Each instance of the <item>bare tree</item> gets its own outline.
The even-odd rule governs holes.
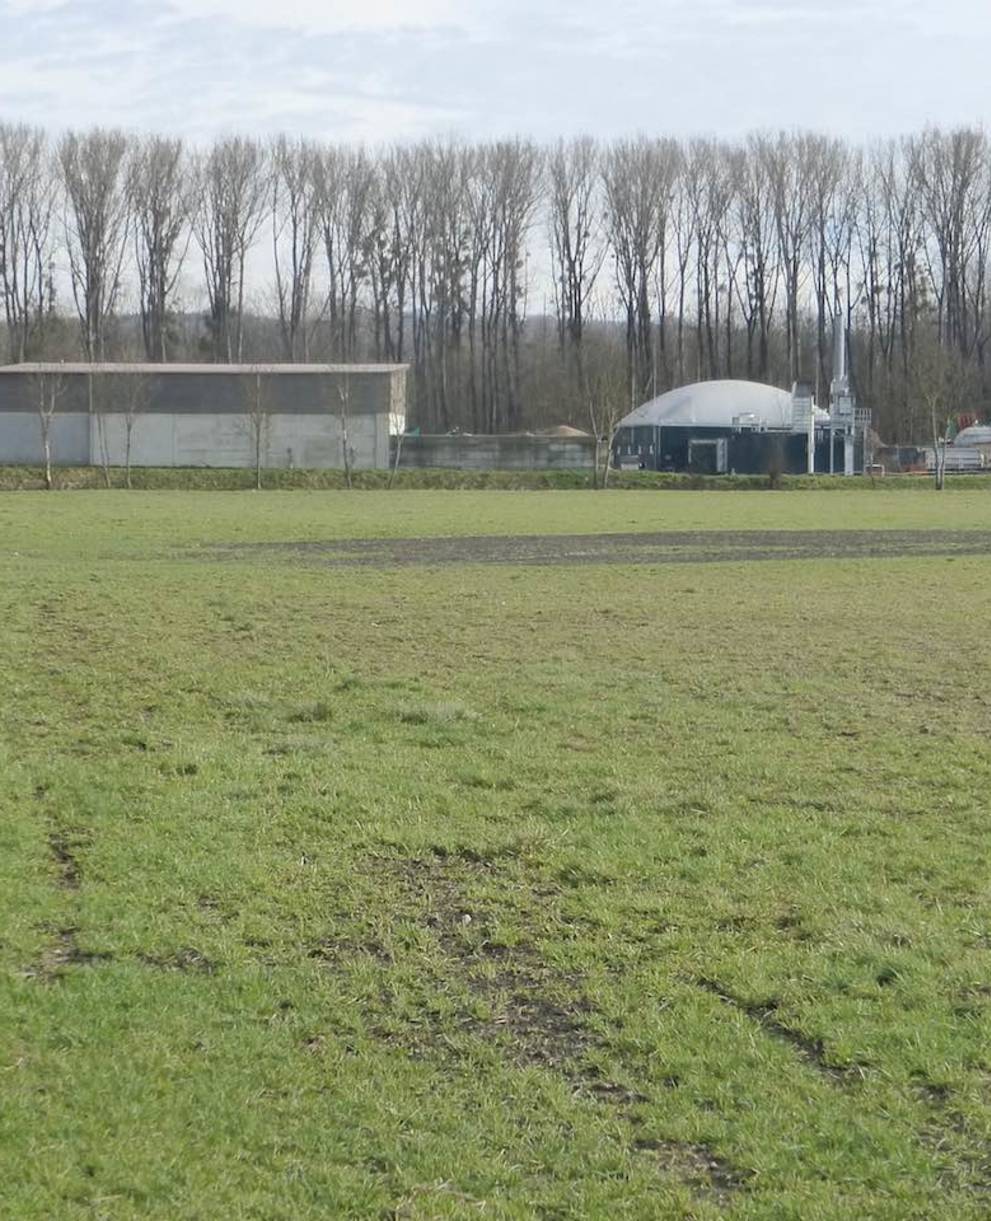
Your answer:
[[[134,369],[96,372],[90,375],[93,385],[92,402],[100,449],[100,455],[106,486],[111,487],[110,469],[111,457],[120,452],[118,444],[122,441],[125,488],[132,489],[132,460],[134,431],[138,420],[150,407],[154,386],[154,377],[135,364]],[[134,360],[133,349],[129,355]],[[118,446],[115,452],[114,439]]]
[[[165,362],[168,358],[168,330],[172,299],[189,243],[189,224],[193,207],[192,184],[181,140],[149,137],[135,147],[129,168],[128,195],[134,226],[134,239],[142,333],[147,360]]]
[[[800,320],[801,294],[807,271],[804,255],[811,223],[810,184],[813,140],[801,134],[793,136],[782,134],[767,152],[778,245],[778,253],[785,291],[785,326],[789,381],[793,383],[800,379]]]
[[[259,145],[250,139],[235,137],[217,142],[198,165],[198,204],[194,219],[194,232],[202,253],[210,312],[209,318],[214,358],[221,361],[241,361],[243,357],[245,288],[245,267],[247,258],[264,218],[268,189],[264,155]]]
[[[345,371],[342,381],[337,385],[338,413],[338,418],[341,442],[342,464],[345,476],[346,487],[350,490],[352,486],[352,471],[354,459],[354,454],[350,438],[351,406],[351,387],[350,374]]]
[[[70,132],[60,142],[58,154],[66,200],[65,232],[74,298],[80,319],[84,354],[88,361],[103,360],[107,323],[116,307],[121,288],[127,241],[129,215],[126,176],[127,139],[120,131],[94,129],[82,134]]]
[[[988,142],[982,131],[960,129],[947,133],[931,129],[913,144],[915,183],[923,202],[934,254],[930,262],[940,342],[955,347],[966,357],[970,356],[984,331],[983,307],[987,273],[987,237],[991,214],[991,189]]]
[[[918,413],[918,396],[910,389],[910,373],[929,295],[923,223],[915,175],[916,157],[912,141],[890,141],[872,146],[862,159],[863,170],[856,195],[853,228],[853,271],[848,312],[848,327],[859,317],[862,336],[863,397],[880,406],[879,418],[896,440],[919,440],[928,427],[925,413]]]
[[[809,256],[815,295],[817,350],[817,399],[822,402],[831,380],[832,329],[829,324],[839,310],[846,285],[845,271],[849,263],[852,238],[853,198],[847,177],[848,154],[840,141],[823,137],[812,137],[809,143]]]
[[[481,170],[478,152],[458,142],[426,143],[417,147],[416,168],[419,199],[408,208],[412,236],[411,284],[413,305],[413,343],[417,366],[416,389],[418,407],[424,416],[446,432],[455,422],[457,388],[464,374],[466,332],[475,315],[468,299],[472,265],[472,183]],[[470,369],[473,353],[469,335],[468,362]]]
[[[949,347],[940,341],[938,328],[931,328],[916,350],[912,367],[912,387],[924,406],[928,419],[934,454],[935,489],[942,490],[945,484],[947,449],[957,417],[968,404],[972,390],[972,381],[965,359],[958,349]]]
[[[17,363],[25,360],[29,348],[53,305],[48,265],[52,255],[51,224],[55,199],[55,185],[46,137],[43,131],[22,125],[0,124],[0,286],[7,328],[9,359]]]
[[[245,414],[250,438],[256,490],[261,490],[264,466],[267,458],[271,428],[272,405],[268,386],[264,380],[264,371],[257,366],[253,366],[245,386]]]
[[[59,369],[44,369],[32,375],[32,379],[39,422],[44,460],[44,485],[46,490],[52,490],[54,486],[53,471],[53,452],[52,437],[54,422],[66,390],[65,380]]]
[[[113,412],[113,400],[114,396],[113,375],[102,371],[95,372],[92,365],[87,377],[91,419],[95,423],[98,445],[100,464],[106,488],[110,489],[112,485],[110,473],[110,439],[108,434],[109,418]]]
[[[319,212],[319,224],[327,270],[328,288],[327,307],[331,332],[330,356],[345,360],[354,360],[358,339],[358,313],[363,294],[371,285],[371,269],[374,256],[374,237],[371,227],[375,216],[376,172],[364,150],[350,150],[333,147],[324,150],[314,167],[316,182],[315,202]]]
[[[677,312],[676,339],[675,377],[678,384],[685,382],[687,363],[686,338],[686,315],[691,274],[692,255],[696,234],[696,213],[689,184],[689,174],[683,154],[680,158],[679,171],[674,177],[672,195],[671,227],[674,237]]]
[[[606,150],[603,166],[607,230],[614,262],[616,285],[625,314],[629,395],[631,401],[645,396],[654,379],[654,358],[651,299],[659,262],[665,255],[673,187],[680,167],[680,150],[675,142],[641,139],[634,141],[620,141]]]
[[[567,143],[562,140],[549,155],[547,166],[548,185],[547,204],[555,294],[557,303],[559,345],[565,362],[572,362],[578,398],[585,399],[586,379],[584,356],[585,324],[594,287],[606,255],[601,222],[599,147],[588,136]]]
[[[124,430],[124,441],[125,485],[129,490],[132,486],[131,468],[133,434],[137,419],[147,411],[150,405],[153,389],[153,377],[145,372],[134,371],[118,375],[121,383],[119,401],[122,411]]]
[[[280,329],[284,356],[289,361],[306,360],[308,355],[308,307],[319,218],[315,194],[319,156],[314,147],[304,140],[292,141],[281,135],[275,142],[270,153],[274,265]]]
[[[721,297],[727,311],[731,309],[732,300],[727,283],[722,280],[724,251],[726,245],[724,227],[729,204],[730,172],[723,147],[711,140],[696,140],[691,143],[687,156],[685,171],[685,189],[694,215],[696,307],[696,358],[698,379],[718,377]]]
[[[600,332],[589,344],[587,372],[584,389],[584,402],[589,428],[594,438],[592,488],[607,488],[612,454],[612,443],[618,422],[628,410],[627,387],[628,368],[624,346],[616,338]]]
[[[734,226],[739,247],[738,273],[732,281],[744,322],[746,334],[746,376],[760,380],[767,379],[770,363],[770,336],[779,279],[775,240],[775,220],[770,195],[768,145],[765,137],[751,137],[744,148],[737,149],[731,158],[732,190],[732,209],[735,214]]]
[[[405,188],[406,167],[411,151],[401,147],[387,153],[378,166],[371,234],[372,245],[370,266],[374,307],[375,354],[377,358],[400,362],[404,359],[406,326],[406,314],[412,262],[412,245],[404,211],[409,196]]]
[[[403,444],[405,436],[405,427],[404,429],[396,434],[396,445],[395,450],[390,467],[390,471],[387,483],[387,490],[391,490],[401,465]]]

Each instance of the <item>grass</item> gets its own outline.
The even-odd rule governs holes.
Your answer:
[[[991,499],[978,490],[947,497],[876,497],[867,492],[644,498],[613,494],[378,493],[13,495],[0,500],[0,654],[5,660],[0,729],[0,1214],[21,1218],[74,1217],[986,1217],[991,1197],[991,999],[987,824],[991,703],[981,645],[987,608],[988,560],[979,556],[617,566],[344,568],[246,544],[339,538],[736,528],[991,529]]]

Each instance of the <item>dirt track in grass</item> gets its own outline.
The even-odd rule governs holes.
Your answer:
[[[259,555],[278,556],[337,566],[391,567],[496,564],[543,566],[556,565],[704,563],[779,560],[991,555],[991,532],[933,530],[779,531],[674,531],[670,532],[556,535],[470,536],[397,539],[388,538],[243,544],[222,548],[222,555],[240,559]]]

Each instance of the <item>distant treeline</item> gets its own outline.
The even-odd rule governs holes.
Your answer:
[[[201,151],[166,137],[135,137],[104,129],[68,133],[55,140],[37,129],[0,123],[0,278],[8,361],[47,356],[164,360],[404,361],[412,364],[411,419],[425,429],[509,430],[563,420],[594,425],[629,405],[684,381],[733,376],[787,384],[802,378],[829,392],[833,317],[839,313],[850,338],[856,391],[889,441],[924,440],[939,409],[982,417],[991,391],[986,364],[991,325],[987,299],[991,227],[991,149],[981,130],[932,131],[858,148],[815,133],[755,134],[739,142],[642,137],[605,143],[583,138],[544,147],[524,138],[483,144],[431,140],[377,151],[281,137],[268,143],[234,136]],[[198,283],[202,313],[179,297],[180,274]],[[73,301],[60,300],[58,267],[65,267]],[[249,282],[251,258],[268,268],[263,283]]]

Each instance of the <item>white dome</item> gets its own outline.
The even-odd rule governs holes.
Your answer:
[[[742,380],[714,380],[675,388],[640,406],[620,421],[619,427],[653,426],[731,428],[736,417],[746,417],[747,424],[776,429],[789,429],[792,423],[792,397],[790,393],[770,385]]]

